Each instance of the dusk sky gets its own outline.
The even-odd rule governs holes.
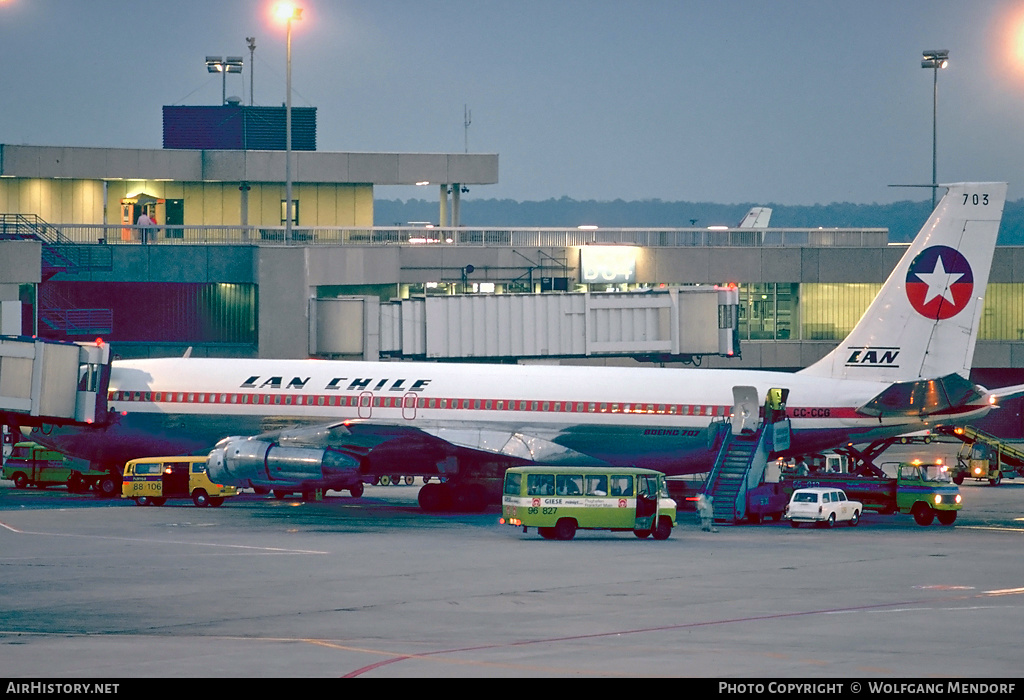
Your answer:
[[[927,190],[894,189],[887,185],[931,182],[933,73],[920,67],[922,49],[949,49],[951,66],[938,75],[938,180],[1009,180],[1009,199],[1024,198],[1024,3],[994,0],[861,0],[845,3],[816,0],[545,0],[300,0],[304,19],[293,24],[293,105],[318,107],[318,151],[464,152],[463,105],[473,112],[467,140],[470,152],[500,154],[499,185],[474,187],[468,198],[637,200],[642,199],[799,204],[929,199]],[[220,104],[221,75],[206,73],[206,55],[243,55],[246,72],[228,76],[228,93],[249,102],[249,52],[244,37],[256,36],[254,103],[279,106],[285,100],[285,36],[268,0],[1,0],[0,144],[159,148],[162,144],[161,106]],[[377,188],[378,198],[438,197],[413,187]]]

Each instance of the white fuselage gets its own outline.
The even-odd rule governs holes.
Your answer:
[[[500,452],[529,461],[650,466],[671,473],[706,471],[714,459],[707,428],[715,421],[722,422],[731,414],[734,386],[753,386],[763,398],[772,387],[789,389],[787,412],[792,424],[792,453],[815,451],[851,441],[862,442],[920,429],[926,422],[913,416],[869,417],[855,412],[889,384],[750,370],[729,370],[461,364],[353,362],[306,360],[240,360],[174,358],[115,362],[111,375],[107,402],[114,422],[104,428],[80,429],[52,437],[75,455],[98,461],[120,462],[145,455],[205,452],[226,435],[249,435],[296,426],[347,422],[377,427],[413,428],[463,447],[485,452]],[[980,404],[948,417],[961,421],[988,409]],[[512,437],[521,436],[522,446],[509,447]]]

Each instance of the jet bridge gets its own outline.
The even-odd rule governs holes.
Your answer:
[[[0,336],[0,415],[4,424],[28,426],[46,424],[85,424],[101,422],[106,418],[106,396],[110,373],[110,349],[101,341],[85,344],[49,341],[26,337]]]
[[[375,360],[381,355],[397,358],[441,360],[454,359],[497,360],[584,357],[636,357],[646,359],[699,362],[703,355],[738,357],[738,289],[707,286],[621,293],[516,294],[435,296],[391,301],[378,305],[373,297],[312,298],[310,312],[310,354],[326,357],[358,357]]]

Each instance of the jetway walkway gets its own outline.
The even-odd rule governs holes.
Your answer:
[[[738,289],[708,286],[627,293],[562,293],[436,296],[379,303],[374,297],[348,297],[310,300],[310,353],[322,357],[357,357],[374,361],[381,356],[406,359],[475,359],[496,360],[577,357],[638,357],[646,359],[700,362],[702,355],[739,356],[738,331]]]
[[[45,424],[84,424],[102,422],[106,417],[107,388],[110,376],[110,347],[100,342],[84,344],[69,343],[22,337],[0,336],[0,423],[13,426],[32,426]]]

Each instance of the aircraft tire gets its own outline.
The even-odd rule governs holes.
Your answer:
[[[418,501],[421,509],[427,512],[437,512],[449,510],[451,503],[451,495],[450,490],[446,485],[438,483],[430,483],[421,488],[418,495]]]
[[[486,506],[486,495],[482,486],[475,484],[466,484],[455,487],[455,492],[454,505],[456,510],[463,512],[482,512]]]
[[[348,489],[352,498],[359,498],[363,495],[364,491],[364,484],[361,482],[359,482]]]

